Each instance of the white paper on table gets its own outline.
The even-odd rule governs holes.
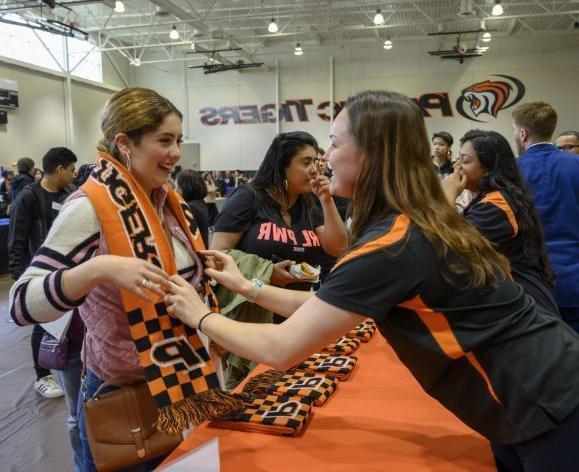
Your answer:
[[[57,339],[60,340],[67,331],[71,321],[73,313],[73,310],[67,312],[55,321],[40,324],[42,328],[46,330],[50,334]]]
[[[220,472],[219,441],[216,436],[214,439],[183,455],[167,464],[156,469],[156,472]]]

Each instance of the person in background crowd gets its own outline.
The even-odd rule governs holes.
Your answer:
[[[27,157],[23,157],[18,160],[16,165],[18,173],[11,182],[9,193],[11,202],[14,203],[19,193],[28,185],[34,182],[35,180],[34,176],[35,164],[33,160]]]
[[[239,187],[241,185],[246,184],[248,180],[247,176],[240,170],[236,170],[234,175],[234,179],[235,185],[234,183],[235,188]]]
[[[37,182],[41,181],[44,175],[43,171],[40,169],[39,168],[35,168],[34,171],[34,178],[36,182]]]
[[[73,182],[73,185],[75,190],[84,184],[94,169],[96,164],[84,164],[80,166]]]
[[[298,131],[281,133],[274,138],[252,183],[238,188],[227,200],[215,224],[215,231],[211,245],[212,249],[236,249],[275,262],[274,270],[271,280],[273,284],[282,287],[292,283],[298,290],[310,290],[312,283],[302,282],[289,273],[289,268],[293,262],[306,262],[314,266],[319,264],[327,255],[336,256],[347,246],[346,229],[329,191],[329,180],[324,175],[318,175],[317,160],[317,142],[309,133]]]
[[[452,162],[452,151],[453,137],[447,132],[441,131],[433,134],[432,139],[432,150],[433,154],[432,161],[435,168],[440,179],[447,175],[452,174],[454,169]]]
[[[557,124],[557,113],[552,106],[542,101],[519,104],[512,113],[514,137],[520,156],[517,161],[520,170],[530,190],[544,229],[547,251],[556,279],[554,293],[562,318],[579,332],[579,155],[559,150],[550,142]]]
[[[9,216],[11,204],[11,201],[9,191],[11,182],[14,178],[14,171],[3,170],[0,180],[0,217],[5,217]]]
[[[509,276],[509,264],[473,226],[467,225],[447,202],[431,163],[428,138],[421,109],[409,98],[391,92],[369,91],[350,98],[332,125],[332,146],[327,154],[333,171],[332,193],[353,198],[352,246],[343,256],[317,293],[292,291],[264,285],[256,291],[238,270],[232,258],[213,250],[203,253],[222,269],[207,268],[205,273],[229,289],[254,299],[260,306],[281,309],[288,319],[280,325],[241,323],[208,311],[203,299],[182,279],[173,275],[171,293],[165,299],[169,311],[191,326],[200,329],[226,350],[285,371],[370,317],[376,321],[380,332],[425,391],[471,428],[521,459],[524,472],[574,472],[579,462],[577,439],[579,432],[579,336],[561,320],[539,308]]]
[[[59,212],[68,193],[66,189],[72,180],[74,170],[77,159],[75,154],[67,148],[57,147],[49,150],[43,158],[43,169],[46,176],[39,182],[35,182],[30,174],[30,179],[33,183],[21,190],[13,204],[9,229],[8,243],[9,249],[9,269],[12,277],[15,281],[23,274],[29,265],[34,255],[41,246]],[[32,352],[36,376],[34,384],[35,390],[42,396],[46,398],[54,398],[64,395],[64,392],[55,380],[49,370],[40,366],[38,362],[39,350],[45,331],[40,325],[35,325],[31,337]]]
[[[209,247],[209,215],[207,205],[204,200],[207,195],[207,188],[204,180],[202,176],[199,172],[192,170],[183,170],[178,174],[176,182],[176,190],[183,198],[187,203],[193,214],[203,240],[206,247]]]
[[[214,181],[217,188],[217,192],[219,197],[225,197],[225,182],[224,173],[221,171],[214,171],[213,174]]]
[[[507,140],[501,134],[491,131],[473,130],[466,133],[460,140],[461,147],[455,172],[444,179],[441,184],[449,201],[452,205],[465,188],[471,192],[474,198],[462,213],[469,222],[494,244],[495,249],[510,261],[512,278],[522,286],[538,305],[547,311],[559,316],[557,305],[553,295],[554,275],[547,256],[542,227],[530,193],[517,167],[515,156]]]
[[[559,134],[555,141],[555,145],[559,150],[579,154],[579,132],[569,130]]]
[[[209,218],[209,226],[211,230],[214,225],[216,219],[219,214],[216,203],[217,191],[217,187],[213,179],[212,173],[206,172],[204,175],[204,179],[207,190],[207,195],[205,198],[205,204],[206,202]]]

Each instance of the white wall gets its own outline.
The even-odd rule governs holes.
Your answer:
[[[64,77],[31,69],[22,65],[5,62],[0,58],[0,77],[16,81],[19,89],[19,108],[15,110],[8,110],[8,125],[0,125],[0,165],[8,166],[22,156],[34,158],[37,167],[41,167],[42,156],[52,146],[67,146],[67,134],[65,94],[66,81]],[[79,158],[79,163],[91,162],[95,155],[95,144],[100,134],[99,124],[100,112],[109,96],[113,94],[115,89],[123,87],[123,82],[107,57],[103,55],[103,67],[104,85],[100,86],[72,80],[73,140],[70,146]],[[128,64],[122,73],[128,75]],[[117,60],[119,67],[123,67],[123,61]]]
[[[301,129],[312,133],[324,148],[328,143],[329,123],[319,118],[316,108],[322,102],[330,99],[330,57],[334,57],[334,101],[340,101],[364,89],[388,89],[416,97],[426,93],[447,92],[451,103],[453,117],[443,117],[436,110],[426,121],[429,132],[448,130],[458,139],[467,129],[478,127],[497,130],[510,138],[511,132],[510,108],[503,110],[495,117],[480,115],[488,123],[476,123],[457,114],[455,104],[464,88],[484,80],[499,80],[494,74],[514,76],[523,82],[527,91],[522,101],[543,99],[555,106],[559,115],[559,129],[579,129],[579,108],[579,34],[554,36],[518,35],[514,37],[493,38],[491,48],[484,57],[467,61],[463,64],[430,56],[426,52],[437,48],[435,41],[417,41],[395,42],[393,50],[384,51],[379,43],[345,48],[310,48],[304,44],[305,55],[296,58],[289,50],[279,60],[280,101],[311,98],[314,104],[307,106],[308,121],[280,122],[281,131]],[[220,108],[229,106],[262,105],[275,102],[276,70],[253,72],[228,72],[206,75],[199,69],[184,69],[184,62],[152,64],[135,69],[135,84],[155,89],[172,100],[185,114],[184,133],[187,138],[201,143],[201,169],[256,169],[277,130],[276,123],[203,125],[201,121],[204,107]],[[251,109],[245,108],[245,118],[251,117]]]

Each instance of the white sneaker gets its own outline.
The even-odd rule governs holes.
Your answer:
[[[55,381],[52,375],[48,375],[34,382],[34,387],[37,392],[42,396],[46,398],[56,398],[64,395],[64,392],[60,385]]]

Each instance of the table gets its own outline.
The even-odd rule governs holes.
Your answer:
[[[354,354],[360,361],[349,381],[341,382],[333,397],[322,407],[315,407],[312,421],[301,437],[285,438],[256,433],[223,430],[201,425],[168,457],[167,462],[197,447],[215,437],[219,437],[222,472],[293,472],[330,471],[334,472],[385,471],[488,472],[496,470],[488,441],[467,427],[422,390],[382,337],[376,334],[370,342],[361,346]],[[266,366],[259,366],[256,372],[264,371]]]

